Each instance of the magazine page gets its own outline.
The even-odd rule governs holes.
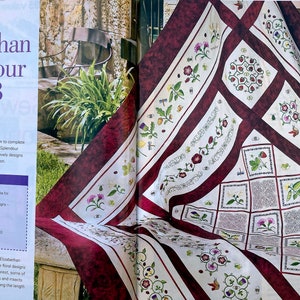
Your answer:
[[[193,0],[171,1],[146,0],[136,1],[54,1],[44,2],[41,8],[39,100],[43,101],[40,112],[44,114],[47,127],[39,127],[39,136],[50,137],[52,142],[39,144],[47,153],[59,147],[56,153],[68,167],[36,206],[37,246],[36,261],[39,265],[38,298],[44,300],[58,295],[62,298],[109,299],[299,299],[300,254],[299,223],[300,198],[299,117],[300,93],[299,12],[291,2]],[[132,87],[122,76],[122,70],[132,70],[136,82]],[[78,152],[71,163],[65,160],[71,148]],[[91,45],[81,48],[85,42],[100,45],[100,53]],[[120,100],[115,111],[108,111],[115,99]],[[63,279],[59,289],[55,283],[57,278]]]
[[[0,299],[33,299],[34,265],[34,243],[35,209],[36,165],[37,115],[37,75],[39,4],[38,0],[24,1],[10,0],[1,0],[0,5],[0,12],[1,16],[0,25],[0,111],[1,115],[0,150]]]

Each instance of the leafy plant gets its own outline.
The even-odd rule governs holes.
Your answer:
[[[133,82],[132,76],[130,76],[130,71],[124,72],[114,80],[110,80],[109,76],[106,70],[105,64],[98,74],[93,63],[87,71],[80,70],[79,76],[75,76],[67,75],[54,89],[50,91],[51,95],[56,95],[56,98],[42,107],[50,109],[49,117],[56,120],[56,128],[60,127],[61,129],[69,128],[71,133],[75,133],[75,147],[80,137],[82,146],[81,151],[83,150],[85,143],[90,141],[117,110],[128,94],[132,86]]]

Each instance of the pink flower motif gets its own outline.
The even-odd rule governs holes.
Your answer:
[[[222,265],[226,263],[227,262],[227,258],[224,256],[219,256],[218,259],[218,263]]]
[[[186,172],[180,172],[179,175],[180,178],[183,178],[187,176]]]
[[[104,195],[103,194],[99,194],[95,195],[94,194],[90,195],[87,199],[87,203],[90,203],[95,201],[104,199]]]
[[[291,122],[291,118],[290,115],[286,114],[287,115],[283,115],[283,119],[284,123],[290,123]]]
[[[225,127],[227,127],[228,123],[228,121],[227,120],[223,120],[222,122],[222,126]]]
[[[298,112],[294,112],[292,116],[292,117],[295,121],[299,120],[299,113]]]
[[[149,288],[151,284],[150,285],[150,280],[146,279],[143,279],[141,283],[141,285],[144,289],[148,289]]]
[[[216,271],[218,267],[219,266],[215,263],[207,263],[207,269],[212,272]]]
[[[86,208],[87,211],[90,208],[92,211],[98,208],[99,209],[103,210],[104,208],[102,206],[104,203],[104,201],[100,201],[104,199],[104,195],[102,194],[95,194],[97,195],[91,194],[87,199],[88,206]]]
[[[261,219],[256,223],[260,226],[265,226],[265,219]]]
[[[281,110],[283,111],[287,111],[288,109],[288,105],[284,104],[281,106]]]
[[[188,75],[187,76],[191,75],[192,71],[193,71],[191,66],[189,65],[185,67],[184,68],[184,75]]]
[[[215,256],[216,255],[221,253],[221,252],[218,248],[214,248],[210,250],[210,253]]]
[[[209,255],[208,254],[204,254],[201,256],[201,260],[205,262],[205,261],[209,261],[210,259]]]
[[[201,49],[202,45],[201,43],[197,43],[194,48],[194,50],[196,53]]]
[[[290,102],[290,105],[291,109],[297,110],[295,109],[297,109],[297,105],[295,101],[291,101],[293,102]]]

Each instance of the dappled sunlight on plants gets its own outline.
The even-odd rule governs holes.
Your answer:
[[[134,80],[130,73],[131,70],[122,72],[116,79],[111,79],[106,70],[106,65],[99,71],[95,69],[94,64],[86,70],[80,70],[79,76],[72,76],[68,75],[55,87],[48,92],[55,98],[42,107],[49,110],[49,117],[56,120],[55,128],[68,129],[75,134],[75,145],[81,142],[81,151],[83,151],[85,144],[91,141],[103,126],[115,113],[129,93],[133,85]]]

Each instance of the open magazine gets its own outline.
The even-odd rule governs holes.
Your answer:
[[[181,0],[154,44],[138,65],[138,80],[127,98],[49,193],[36,207],[36,226],[62,242],[65,246],[91,299],[297,299],[300,294],[299,284],[300,268],[300,157],[299,153],[300,105],[300,42],[299,13],[291,2],[255,1],[215,1]]]

